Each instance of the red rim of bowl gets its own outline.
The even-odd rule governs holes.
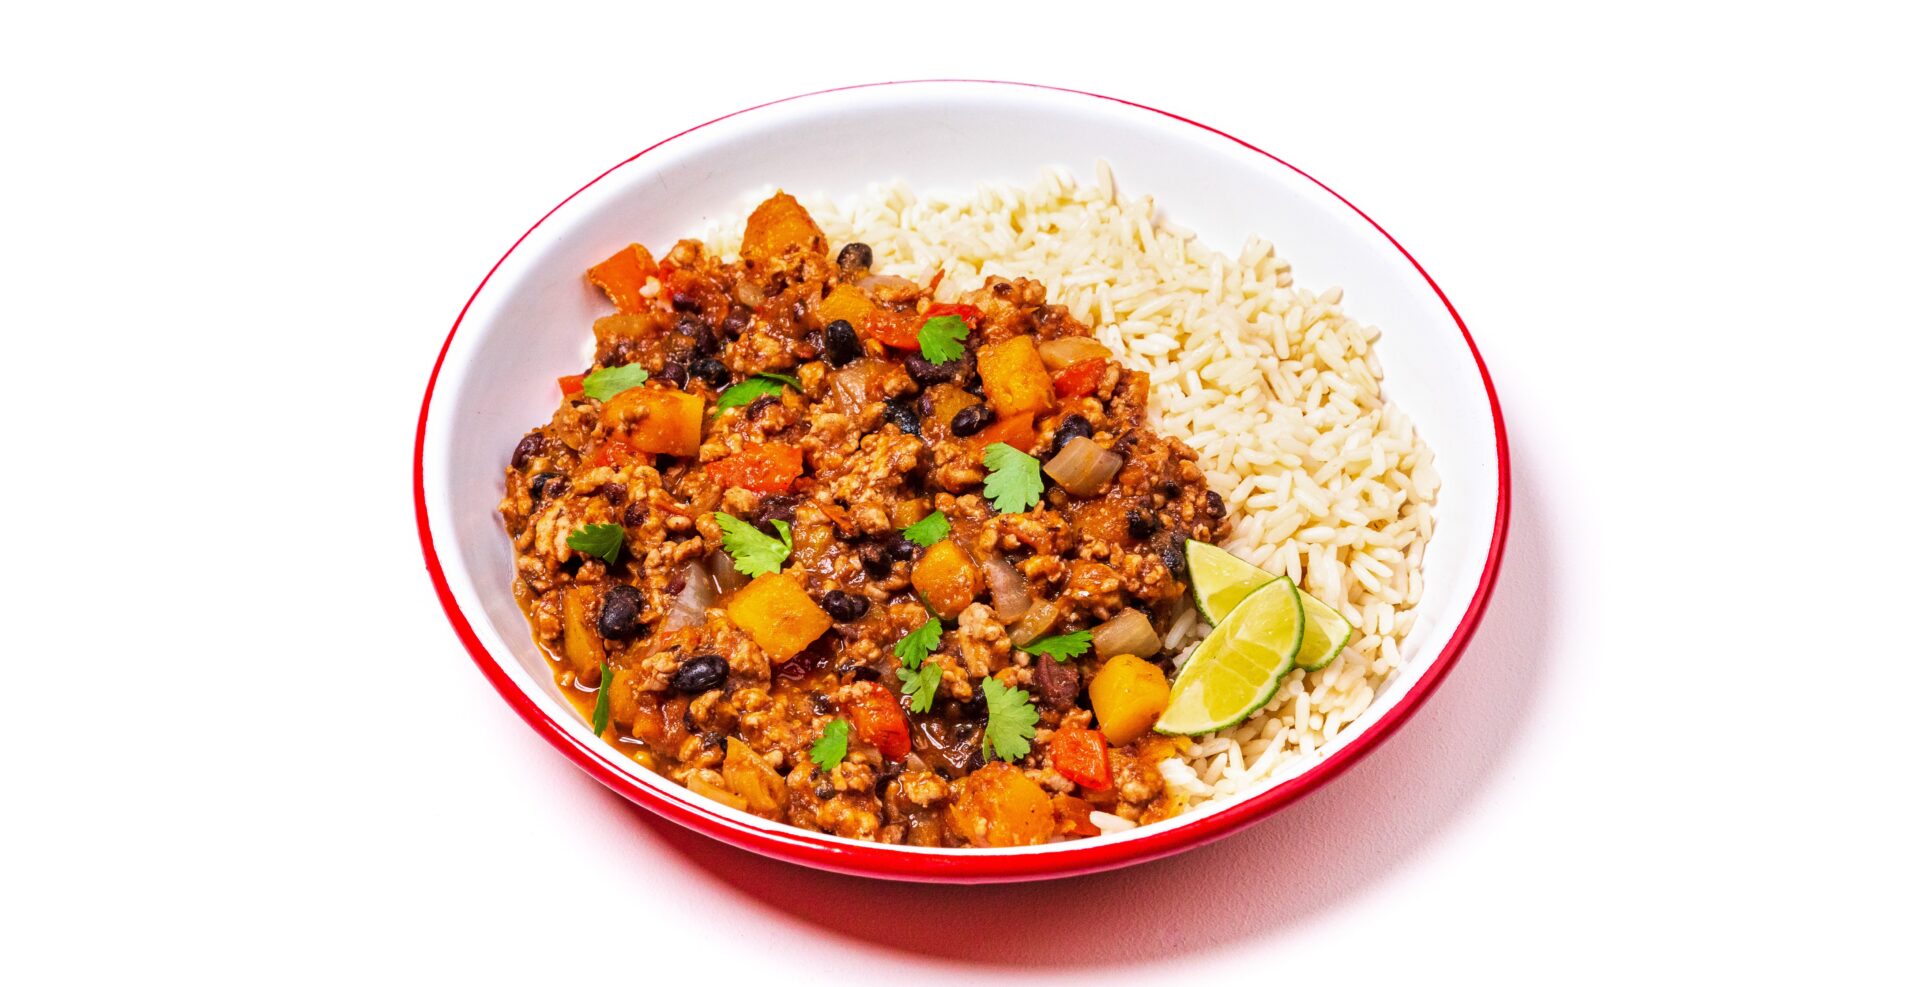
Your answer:
[[[636,803],[676,823],[728,844],[786,861],[848,874],[901,880],[947,882],[993,882],[1086,874],[1157,859],[1222,838],[1266,817],[1338,776],[1394,733],[1419,709],[1453,667],[1478,625],[1495,584],[1504,550],[1511,494],[1506,432],[1495,388],[1480,353],[1457,310],[1426,270],[1392,235],[1350,201],[1300,169],[1246,141],[1183,116],[1127,100],[1072,89],[999,80],[929,79],[861,84],[801,94],[736,111],[668,137],[605,171],[537,220],[494,265],[464,305],[436,359],[423,399],[416,429],[413,469],[414,506],[424,560],[449,622],[479,668],[508,703],[534,730],[591,776]],[[432,537],[424,485],[423,460],[427,424],[439,372],[467,311],[502,263],[537,228],[572,199],[619,168],[688,133],[744,113],[808,97],[864,88],[925,83],[978,83],[1048,90],[1085,96],[1152,112],[1226,138],[1300,175],[1340,201],[1380,233],[1413,265],[1452,317],[1475,360],[1487,396],[1496,445],[1498,496],[1491,539],[1480,581],[1458,626],[1424,674],[1378,722],[1318,765],[1266,791],[1176,827],[1124,841],[1092,840],[1043,853],[907,852],[882,844],[846,844],[802,832],[757,829],[692,803],[672,800],[639,784],[612,766],[598,748],[579,740],[523,693],[478,638],[450,589]]]

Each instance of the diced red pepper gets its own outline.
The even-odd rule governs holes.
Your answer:
[[[639,294],[649,277],[655,276],[657,268],[650,253],[640,244],[632,244],[590,269],[586,274],[589,281],[604,292],[620,313],[640,312],[647,307],[647,300]]]
[[[918,330],[926,319],[916,314],[895,312],[884,308],[877,308],[869,314],[863,327],[866,334],[892,348],[918,351],[919,347]]]
[[[802,451],[796,447],[778,444],[747,444],[740,452],[706,465],[707,472],[724,486],[741,488],[760,493],[788,493],[803,471]]]
[[[631,464],[642,456],[631,445],[618,439],[610,439],[599,446],[588,462],[593,466],[604,466],[621,467]]]
[[[952,315],[960,317],[967,325],[970,331],[977,329],[982,316],[980,310],[972,305],[948,303],[932,303],[924,314],[927,319],[945,315]]]
[[[1112,779],[1106,737],[1099,731],[1076,727],[1061,727],[1055,731],[1048,745],[1054,771],[1090,791],[1102,791],[1112,786]]]
[[[859,739],[876,747],[887,760],[903,761],[911,749],[908,721],[896,698],[884,688],[874,683],[868,682],[843,706]]]
[[[1034,427],[1032,414],[1023,414],[997,420],[970,439],[974,448],[983,450],[996,443],[1004,443],[1024,453],[1029,452],[1038,439],[1038,433]]]
[[[578,394],[583,391],[585,375],[565,375],[558,378],[559,385],[565,395],[570,396]]]
[[[1092,393],[1104,377],[1107,361],[1102,359],[1090,359],[1075,363],[1052,375],[1052,381],[1056,394],[1065,397],[1079,397]]]

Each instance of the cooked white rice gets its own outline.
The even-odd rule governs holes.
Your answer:
[[[1422,590],[1420,560],[1431,534],[1438,476],[1409,419],[1382,396],[1381,369],[1370,347],[1378,332],[1343,315],[1339,287],[1316,293],[1293,285],[1290,266],[1265,239],[1250,239],[1236,258],[1215,253],[1187,232],[1155,220],[1152,197],[1124,198],[1103,162],[1094,183],[1080,184],[1062,169],[1029,188],[984,184],[969,196],[917,195],[903,185],[881,186],[843,202],[802,199],[834,244],[857,239],[873,247],[876,270],[925,280],[942,266],[947,273],[938,293],[946,301],[991,275],[1038,279],[1130,367],[1148,372],[1154,387],[1149,417],[1156,428],[1191,445],[1234,524],[1225,548],[1294,582],[1343,613],[1356,631],[1343,653],[1319,672],[1291,671],[1268,706],[1235,729],[1198,738],[1187,755],[1161,763],[1164,777],[1195,806],[1243,792],[1284,772],[1329,743],[1363,713],[1395,669]],[[1185,659],[1208,629],[1191,609],[1175,620],[1167,642]],[[723,255],[738,254],[739,222],[705,237]],[[1129,828],[1132,822],[1100,813],[1094,821],[1107,833]]]

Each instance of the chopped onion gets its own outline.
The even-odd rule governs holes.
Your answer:
[[[988,585],[991,592],[995,616],[1003,622],[1010,622],[1018,619],[1027,613],[1033,603],[1025,577],[1017,568],[1003,558],[995,557],[989,559],[985,564]]]
[[[686,785],[689,790],[721,803],[743,811],[747,808],[747,801],[739,795],[706,781],[700,774],[696,773],[688,777]]]
[[[756,308],[765,301],[764,292],[760,286],[748,278],[742,278],[734,284],[733,293],[734,300],[745,306]]]
[[[662,632],[669,632],[705,622],[705,610],[712,606],[718,594],[714,580],[704,564],[697,560],[688,564],[680,575],[685,582],[661,625]]]
[[[1104,345],[1088,337],[1067,337],[1045,341],[1038,344],[1039,355],[1049,371],[1058,371],[1077,363],[1097,359],[1101,360],[1110,359],[1112,354]]]
[[[865,291],[878,287],[895,287],[918,288],[917,284],[910,279],[894,275],[869,274],[855,281],[855,286]]]
[[[1016,646],[1024,646],[1052,631],[1061,616],[1059,609],[1052,601],[1036,601],[1009,631],[1009,637]]]
[[[1118,472],[1122,464],[1122,457],[1102,447],[1090,438],[1080,436],[1073,439],[1045,465],[1044,469],[1059,485],[1075,495],[1089,496],[1095,493]]]
[[[729,593],[747,584],[748,578],[737,570],[731,557],[722,549],[715,552],[710,556],[714,580],[720,593]]]
[[[1123,654],[1150,659],[1161,649],[1161,639],[1155,631],[1149,618],[1139,610],[1128,609],[1111,619],[1093,628],[1091,632],[1094,650],[1099,657],[1107,659]]]

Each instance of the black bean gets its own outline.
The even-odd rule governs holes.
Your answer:
[[[903,361],[904,368],[912,379],[922,387],[929,387],[935,384],[952,381],[960,367],[959,360],[945,363],[935,363],[916,355],[908,355]]]
[[[816,787],[814,794],[817,799],[824,801],[832,799],[835,795],[835,789],[829,784],[823,784]]]
[[[811,695],[810,700],[811,707],[815,715],[827,715],[833,712],[835,708],[834,701],[825,694],[816,692]]]
[[[1082,437],[1091,438],[1093,431],[1090,423],[1085,417],[1078,414],[1069,414],[1056,426],[1052,443],[1052,450],[1055,455],[1059,454],[1073,438]]]
[[[917,436],[921,435],[919,416],[913,407],[910,399],[895,398],[886,402],[886,419],[894,424],[904,433]]]
[[[674,311],[684,313],[699,311],[701,307],[698,299],[690,294],[675,292],[670,299]]]
[[[836,621],[844,623],[856,621],[865,616],[870,607],[870,602],[867,598],[850,594],[837,589],[828,591],[821,599],[821,608]]]
[[[1177,576],[1185,571],[1186,563],[1182,550],[1176,544],[1170,544],[1161,550],[1160,555],[1161,560],[1171,574]]]
[[[1226,513],[1226,506],[1222,497],[1216,491],[1208,490],[1206,497],[1208,510],[1213,517],[1217,518],[1224,517]]]
[[[893,563],[890,552],[885,545],[870,543],[861,548],[859,553],[863,569],[871,579],[883,579],[891,573]]]
[[[776,519],[792,523],[794,519],[795,508],[799,500],[798,496],[783,494],[767,494],[762,497],[755,507],[753,521],[756,526],[763,529],[769,527],[768,522]]]
[[[640,612],[645,601],[637,588],[622,583],[608,589],[602,596],[598,627],[599,633],[605,638],[620,640],[632,637],[640,630]]]
[[[1063,662],[1044,657],[1035,657],[1033,679],[1034,697],[1043,707],[1062,710],[1071,708],[1080,689],[1081,677],[1077,666],[1070,661]]]
[[[637,501],[627,505],[622,518],[623,525],[629,527],[636,527],[644,523],[648,514],[648,509],[646,505]]]
[[[619,506],[626,501],[628,490],[623,484],[611,483],[603,486],[600,490],[600,494],[610,506]]]
[[[712,329],[705,320],[694,314],[681,314],[676,319],[675,332],[687,337],[692,341],[694,351],[701,354],[710,354],[718,350],[718,341]]]
[[[563,495],[570,488],[570,481],[565,475],[554,472],[542,472],[533,477],[530,484],[530,493],[535,502]]]
[[[515,469],[526,470],[534,457],[542,456],[546,451],[548,443],[544,433],[537,431],[528,433],[518,444],[511,457],[511,464]]]
[[[889,539],[887,545],[888,554],[893,560],[903,562],[911,562],[916,558],[920,548],[900,533],[896,532]]]
[[[1168,481],[1162,484],[1160,491],[1165,498],[1170,501],[1178,499],[1182,492],[1180,485],[1176,482]]]
[[[862,355],[862,348],[858,337],[850,323],[845,320],[835,320],[826,326],[824,352],[825,358],[832,366],[840,367]]]
[[[669,680],[673,689],[684,694],[700,694],[718,687],[724,682],[728,672],[727,662],[717,654],[706,654],[692,658],[680,665]]]
[[[666,360],[657,378],[678,387],[684,387],[688,379],[688,373],[686,365],[682,362],[677,360]]]
[[[751,310],[745,307],[735,306],[729,312],[723,321],[721,329],[730,338],[738,338],[751,322],[752,316]]]
[[[956,412],[950,424],[951,431],[956,436],[964,437],[976,434],[984,429],[992,420],[994,416],[985,404],[972,404]]]
[[[1159,527],[1159,520],[1153,513],[1136,510],[1129,510],[1127,517],[1129,534],[1136,539],[1145,539],[1151,537]]]
[[[707,356],[693,363],[689,371],[691,375],[705,381],[715,388],[723,388],[732,381],[731,373],[720,360]]]
[[[746,415],[749,420],[757,419],[765,410],[780,403],[779,397],[772,395],[763,395],[749,404],[746,411]]]
[[[850,242],[841,249],[836,258],[836,264],[845,273],[856,274],[870,269],[873,261],[873,252],[867,244],[859,242]]]

